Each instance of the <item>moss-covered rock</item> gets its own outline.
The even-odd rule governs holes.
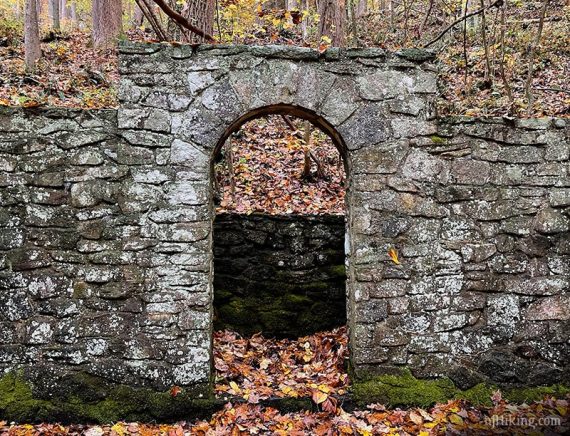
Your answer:
[[[361,407],[371,403],[381,403],[393,407],[399,406],[404,407],[413,406],[428,407],[436,403],[441,403],[453,399],[464,399],[475,405],[491,405],[491,395],[500,387],[490,384],[480,383],[467,390],[458,389],[449,378],[431,379],[416,379],[409,370],[404,370],[399,374],[390,374],[365,378],[354,382],[352,389],[353,399],[357,405]],[[560,385],[545,387],[513,387],[506,389],[502,389],[502,396],[510,402],[519,403],[540,400],[546,395],[552,395],[560,397],[570,394],[570,388]]]
[[[123,385],[112,385],[102,379],[81,373],[75,374],[66,380],[62,380],[56,384],[50,398],[39,398],[30,382],[26,381],[21,374],[9,373],[0,378],[0,419],[18,422],[85,422],[108,423],[120,420],[146,422],[155,420],[168,421],[208,416],[224,404],[210,395],[198,399],[195,391],[185,391],[173,398],[169,392],[158,392],[150,389],[134,388]]]

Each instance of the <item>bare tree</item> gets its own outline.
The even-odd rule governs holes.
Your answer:
[[[49,3],[48,8],[50,16],[52,19],[52,26],[53,30],[58,31],[60,30],[60,0],[50,0]]]
[[[36,62],[40,59],[41,55],[39,32],[38,12],[36,0],[26,0],[24,33],[25,51],[25,62],[26,70],[30,72],[34,71],[36,67]]]
[[[121,0],[93,0],[92,9],[93,29],[92,34],[94,46],[98,48],[104,48],[113,45],[117,39],[122,33],[122,7]]]
[[[345,0],[319,0],[318,5],[318,11],[320,18],[318,32],[319,41],[324,36],[330,38],[333,46],[341,46],[345,45],[346,8]]]
[[[550,0],[543,0],[543,4],[542,8],[537,32],[536,37],[532,43],[529,49],[528,71],[527,76],[525,87],[525,93],[527,100],[527,115],[531,115],[533,107],[534,100],[531,88],[534,70],[534,58],[537,50],[538,50],[543,30],[546,12]]]

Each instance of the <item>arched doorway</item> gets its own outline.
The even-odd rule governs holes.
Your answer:
[[[345,209],[346,171],[348,167],[346,150],[340,136],[331,125],[311,111],[290,105],[275,105],[253,111],[239,118],[228,128],[216,146],[212,160],[213,200],[216,212],[213,229],[214,275],[214,329],[230,329],[247,336],[258,332],[271,337],[298,337],[345,325],[347,320],[345,238],[346,232]]]

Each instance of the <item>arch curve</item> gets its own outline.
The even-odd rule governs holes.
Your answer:
[[[344,164],[345,173],[348,174],[350,169],[348,149],[344,140],[340,134],[334,126],[322,116],[312,110],[296,105],[280,103],[280,104],[269,105],[250,110],[243,115],[236,119],[227,126],[214,148],[211,158],[212,165],[219,154],[224,144],[231,134],[239,129],[248,122],[254,119],[269,115],[291,115],[308,121],[321,130],[330,137],[341,156]]]

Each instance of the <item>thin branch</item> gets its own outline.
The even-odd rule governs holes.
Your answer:
[[[178,24],[210,42],[215,43],[217,42],[215,38],[202,30],[198,28],[191,23],[183,16],[177,12],[172,9],[164,0],[153,0],[163,11],[165,14]]]
[[[496,0],[496,1],[485,7],[470,13],[466,14],[459,18],[449,25],[435,38],[431,41],[424,45],[423,48],[427,48],[432,45],[438,41],[450,30],[458,24],[470,17],[479,14],[485,10],[493,7],[497,7],[502,5],[504,0]]]
[[[555,92],[560,93],[565,93],[570,94],[570,89],[566,89],[555,87],[547,87],[533,86],[533,88],[538,90]]]
[[[148,0],[135,0],[139,8],[153,29],[158,39],[162,41],[166,41],[168,39],[166,33],[162,27],[154,12],[148,3]]]
[[[468,67],[469,67],[467,47],[467,13],[469,5],[469,0],[465,0],[465,7],[463,19],[463,53],[465,65],[464,72],[464,81],[465,91],[467,94],[469,90],[467,85],[468,75]]]
[[[505,10],[508,3],[504,3],[501,7],[501,22],[500,39],[501,49],[500,56],[499,69],[502,81],[505,88],[509,102],[509,113],[512,113],[514,109],[514,100],[511,88],[506,74],[505,65],[505,35],[506,31]]]
[[[481,34],[483,42],[484,48],[486,67],[485,76],[485,80],[490,80],[492,84],[493,75],[491,67],[491,63],[490,56],[489,47],[486,29],[487,24],[486,21],[486,17],[485,10],[483,10],[481,14],[481,20],[482,18],[481,27]],[[485,5],[485,0],[481,0],[481,5],[484,9]]]

